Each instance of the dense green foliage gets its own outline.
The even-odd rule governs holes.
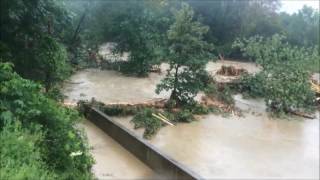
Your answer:
[[[167,58],[170,66],[166,76],[158,86],[156,92],[158,93],[164,90],[172,90],[170,99],[175,101],[179,104],[192,102],[197,93],[205,86],[204,82],[198,80],[205,74],[205,66],[209,60],[210,56],[210,50],[212,49],[212,45],[207,43],[203,38],[204,34],[208,31],[208,27],[203,25],[197,21],[194,21],[194,13],[188,4],[182,4],[181,9],[175,13],[175,22],[170,27],[168,31],[168,40],[169,48]]]
[[[239,48],[243,55],[248,58],[260,65],[266,70],[272,69],[274,67],[280,65],[284,65],[284,63],[297,64],[305,68],[312,66],[319,67],[319,56],[318,47],[309,48],[293,46],[286,42],[286,36],[276,34],[269,38],[264,38],[260,36],[256,36],[241,40],[239,39],[234,42],[233,47],[235,48]],[[319,68],[317,71],[319,72]]]
[[[264,74],[262,73],[258,73],[254,75],[245,75],[241,77],[239,85],[236,87],[246,96],[252,97],[254,98],[263,97],[264,95]]]
[[[319,56],[315,49],[294,47],[283,41],[286,39],[283,36],[275,35],[270,38],[254,37],[241,41],[239,40],[235,42],[234,46],[240,48],[244,55],[254,60],[263,67],[263,71],[252,77],[244,77],[241,88],[250,92],[250,94],[257,96],[263,96],[267,105],[272,111],[279,112],[289,112],[293,110],[302,109],[306,110],[307,109],[314,104],[314,94],[311,90],[309,81],[310,73],[305,64],[316,62],[319,60]]]
[[[314,105],[315,94],[311,91],[310,87],[309,78],[310,75],[302,68],[297,65],[289,64],[285,66],[275,66],[270,75],[266,75],[265,80],[265,87],[264,94],[267,105],[272,111],[279,112],[289,112],[293,110],[301,109],[308,110]]]
[[[134,74],[140,76],[146,76],[153,65],[160,63],[159,58],[161,52],[161,46],[160,48],[162,37],[161,30],[167,23],[167,18],[159,16],[159,14],[156,14],[157,10],[155,6],[151,6],[150,2],[144,1],[137,2],[133,1],[134,2],[128,2],[125,11],[115,17],[114,18],[114,25],[112,28],[113,36],[113,40],[117,42],[115,49],[116,53],[130,52],[127,63],[123,63],[122,67],[119,69],[123,72],[129,74]]]
[[[26,134],[26,138],[30,137],[30,150],[34,149],[35,157],[26,157],[31,159],[24,162],[24,158],[18,158],[21,156],[9,156],[5,159],[1,158],[4,161],[11,161],[16,162],[15,166],[11,165],[12,171],[16,171],[21,174],[22,178],[27,178],[28,174],[23,167],[18,166],[22,163],[31,163],[26,165],[31,167],[38,166],[43,162],[50,173],[58,175],[60,179],[86,179],[91,177],[90,169],[92,164],[92,160],[88,153],[87,145],[83,141],[82,133],[74,127],[78,123],[79,117],[75,111],[61,106],[56,102],[46,97],[41,90],[41,86],[31,81],[22,78],[13,72],[11,64],[1,63],[0,66],[0,129],[3,134],[15,138],[19,133]],[[9,135],[7,131],[10,127],[19,122],[22,126],[11,132],[16,134]],[[38,164],[32,164],[34,160],[32,158],[40,159]],[[3,147],[3,151],[8,150],[11,145],[6,143],[7,147]],[[19,149],[15,149],[12,153],[20,154]],[[79,156],[71,156],[76,152],[80,152]],[[1,166],[6,164],[1,161]],[[45,170],[42,175],[45,176]],[[16,131],[21,130],[21,132]]]
[[[285,34],[288,38],[288,42],[291,44],[301,46],[311,47],[317,45],[319,45],[319,11],[317,11],[309,7],[305,6],[299,11],[300,12],[292,14],[291,16],[285,13],[281,13],[280,16],[281,24]]]
[[[149,139],[159,131],[165,124],[158,118],[152,115],[155,114],[159,114],[160,112],[158,110],[154,109],[146,108],[142,108],[144,109],[141,109],[136,113],[131,121],[132,122],[134,123],[134,127],[135,129],[140,128],[144,128],[145,130],[143,136],[144,138]],[[169,121],[174,122],[191,122],[195,120],[194,115],[193,116],[194,112],[191,109],[185,108],[175,112],[174,112],[169,109],[165,109],[165,111],[160,114],[164,115]]]
[[[206,39],[216,45],[216,53],[224,56],[237,55],[237,52],[233,52],[231,45],[235,38],[240,37],[248,37],[255,35],[269,36],[281,30],[280,23],[275,12],[279,6],[279,1],[275,0],[261,1],[228,1],[224,0],[204,1],[199,1],[187,0],[198,16],[201,16],[204,23],[210,27]]]
[[[90,47],[92,51],[98,52],[98,46],[103,43],[108,42],[115,42],[114,53],[120,53],[129,52],[128,61],[119,63],[120,68],[116,68],[126,74],[140,76],[146,76],[153,65],[161,63],[160,62],[162,51],[162,46],[164,43],[164,33],[167,29],[170,20],[168,11],[169,11],[167,4],[160,1],[130,1],[125,0],[123,1],[95,1],[89,4],[85,2],[80,3],[73,1],[68,2],[70,8],[74,10],[80,19],[85,13],[87,19],[83,24],[85,30],[82,36],[82,40]],[[104,59],[104,61],[110,61],[110,59]],[[114,64],[108,64],[108,66],[112,66]]]
[[[283,33],[288,37],[288,41],[294,45],[313,47],[319,43],[319,12],[308,7],[304,8],[297,13],[290,15],[284,12],[278,13],[281,4],[280,0],[257,1],[228,1],[224,0],[204,1],[184,0],[181,2],[187,2],[194,11],[199,21],[209,26],[208,33],[204,35],[206,40],[211,43],[216,44],[215,53],[223,56],[236,57],[241,57],[241,53],[231,47],[233,42],[236,38],[247,38],[256,35],[269,37],[276,33]],[[81,19],[84,14],[87,20],[82,23],[83,31],[82,36],[85,42],[90,42],[91,48],[97,49],[98,45],[105,42],[112,42],[119,43],[118,50],[135,51],[132,58],[134,62],[133,65],[140,64],[136,62],[144,61],[146,65],[150,58],[153,65],[154,55],[159,55],[166,43],[165,33],[169,26],[170,22],[175,21],[170,10],[180,7],[181,1],[177,0],[154,0],[148,1],[122,0],[120,1],[94,1],[89,3],[85,1],[67,1],[71,10],[75,12],[77,19]],[[142,52],[147,52],[145,56],[141,56]],[[136,46],[138,42],[141,48]],[[129,68],[128,71],[136,71]]]
[[[42,159],[41,154],[37,145],[38,141],[43,141],[43,137],[40,131],[36,131],[33,133],[28,132],[28,130],[21,128],[21,124],[12,122],[7,124],[0,132],[0,140],[1,144],[0,149],[0,179],[41,179],[45,180],[50,179],[56,179],[57,177],[54,172],[50,171],[45,163]]]
[[[44,83],[47,91],[51,88],[54,83],[59,80],[64,78],[67,71],[66,65],[67,57],[63,43],[67,36],[69,29],[67,25],[71,22],[71,18],[67,12],[62,6],[62,3],[58,1],[32,0],[26,1],[13,1],[5,0],[1,2],[1,24],[0,29],[1,33],[0,46],[0,53],[1,61],[11,61],[15,66],[15,70],[23,77],[38,81]]]

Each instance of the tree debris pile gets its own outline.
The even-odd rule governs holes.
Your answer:
[[[149,72],[158,73],[160,74],[161,73],[161,69],[160,65],[153,65],[153,67],[152,65],[149,71]]]
[[[196,115],[202,115],[207,114],[210,112],[217,113],[228,114],[232,113],[234,115],[241,116],[240,111],[236,110],[233,104],[227,104],[227,103],[208,96],[203,96],[199,102],[195,102],[191,104],[180,106],[176,105],[172,105],[172,100],[164,99],[160,98],[151,100],[146,102],[132,103],[125,102],[113,103],[106,104],[101,102],[96,101],[94,98],[89,102],[87,101],[78,101],[78,108],[80,112],[84,112],[83,109],[83,104],[88,105],[97,108],[106,114],[110,116],[133,116],[133,119],[130,121],[134,124],[134,128],[144,128],[145,130],[143,136],[144,138],[149,139],[158,132],[160,128],[166,125],[174,126],[175,123],[184,122],[190,122],[196,120]]]
[[[316,80],[312,80],[310,81],[311,85],[311,90],[315,92],[316,96],[316,101],[319,106],[320,104],[320,82],[319,84]]]
[[[237,68],[233,66],[226,66],[225,65],[221,66],[221,69],[216,72],[216,74],[226,76],[239,76],[244,74],[248,74],[248,71],[246,70],[247,69]]]

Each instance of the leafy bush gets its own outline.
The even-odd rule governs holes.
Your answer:
[[[101,106],[99,107],[102,111],[108,115],[113,116],[122,116],[133,115],[137,113],[139,108],[137,107],[129,107],[131,106],[125,107],[115,105],[113,106]]]
[[[240,82],[238,86],[239,90],[246,95],[254,98],[259,97],[263,97],[264,95],[265,86],[264,81],[264,77],[263,73],[257,73],[259,74],[251,75],[245,75],[241,77]]]
[[[133,119],[131,120],[134,124],[135,125],[134,127],[135,129],[143,127],[145,130],[143,136],[143,137],[148,139],[150,138],[158,132],[162,126],[163,126],[161,121],[153,116],[152,117],[152,113],[155,113],[155,110],[147,108],[146,108],[135,115]]]
[[[241,39],[243,40],[238,39],[233,43],[233,48],[238,48],[244,54],[242,55],[246,57],[260,65],[266,70],[272,69],[275,66],[282,65],[286,65],[282,63],[299,63],[300,66],[306,68],[306,67],[315,66],[319,68],[319,60],[319,54],[318,47],[316,46],[312,48],[306,48],[302,47],[292,46],[286,42],[286,37],[282,35],[276,34],[269,38],[264,38],[260,36],[254,36],[248,39]],[[306,71],[310,71],[312,69],[305,69]]]
[[[144,109],[137,113],[131,121],[134,123],[134,127],[135,129],[140,128],[145,128],[145,130],[143,136],[144,138],[149,139],[159,131],[164,125],[164,123],[160,120],[152,115],[153,113],[157,115],[157,111],[153,109],[147,108]],[[166,111],[162,113],[169,121],[180,122],[190,122],[194,120],[194,117],[192,111],[188,109],[183,109],[177,112],[172,112]]]
[[[209,114],[207,113],[211,112],[210,108],[209,108],[198,103],[195,103],[195,104],[189,107],[186,108],[190,110],[192,114],[200,115]]]
[[[42,91],[42,87],[34,82],[24,79],[12,71],[12,65],[5,63],[0,63],[0,130],[2,131],[6,123],[21,122],[21,127],[29,130],[31,134],[36,134],[40,128],[43,135],[43,139],[39,139],[37,143],[41,157],[49,169],[54,171],[58,175],[60,179],[89,179],[92,175],[90,171],[93,161],[89,154],[87,145],[82,134],[75,126],[80,120],[77,112],[71,109],[60,106],[56,101],[48,98]],[[74,157],[70,155],[75,152],[80,152],[81,155]]]
[[[205,92],[206,95],[212,98],[214,98],[225,103],[229,105],[233,105],[234,104],[234,100],[231,94],[231,92],[230,88],[226,85],[219,87],[216,85],[218,84],[210,83],[206,88],[204,92]]]
[[[182,110],[176,113],[175,116],[175,121],[180,122],[192,122],[194,119],[194,117],[191,111],[187,109],[182,109]]]
[[[270,110],[278,113],[283,112],[289,112],[298,109],[302,109],[306,110],[311,109],[314,104],[315,95],[312,90],[311,92],[309,80],[308,82],[309,74],[305,70],[301,68],[297,65],[289,65],[285,66],[275,66],[270,74],[266,75],[264,82],[265,84],[264,95],[266,103]]]

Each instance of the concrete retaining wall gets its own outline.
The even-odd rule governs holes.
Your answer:
[[[160,174],[169,179],[202,179],[199,175],[193,172],[174,160],[170,157],[166,155],[161,152],[155,147],[146,141],[132,133],[128,129],[124,127],[102,112],[95,108],[87,107],[84,109],[86,110],[85,114],[88,120],[92,122],[120,144],[139,159],[147,165],[157,173]]]

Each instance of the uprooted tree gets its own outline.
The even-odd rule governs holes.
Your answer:
[[[203,36],[207,33],[209,28],[194,20],[194,13],[191,7],[186,4],[182,4],[182,7],[179,11],[175,12],[175,22],[170,27],[167,33],[168,43],[169,47],[167,57],[170,67],[167,72],[167,75],[157,87],[156,92],[159,93],[164,90],[172,90],[170,100],[176,104],[188,103],[192,102],[197,93],[206,85],[201,79],[206,76],[205,66],[209,60],[211,54],[209,50],[212,50],[212,45],[203,40]]]

